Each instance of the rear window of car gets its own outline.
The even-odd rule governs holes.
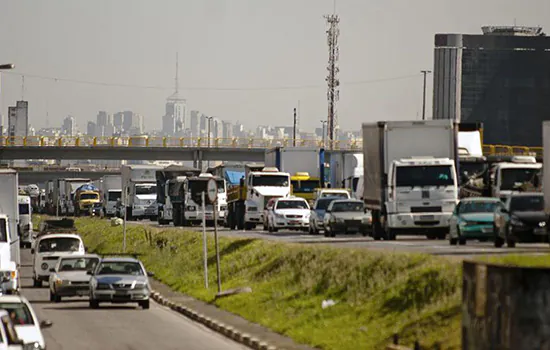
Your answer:
[[[49,252],[74,252],[79,250],[81,241],[77,238],[65,237],[58,237],[54,238],[46,238],[42,239],[39,243],[38,252],[42,253]]]
[[[34,325],[34,321],[31,313],[28,307],[25,303],[4,303],[0,302],[0,309],[3,309],[7,311],[14,325]]]

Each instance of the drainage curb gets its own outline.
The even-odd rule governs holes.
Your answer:
[[[159,293],[153,290],[150,297],[158,303],[171,309],[187,317],[196,322],[200,323],[208,328],[250,348],[256,350],[283,350],[283,349],[275,347],[248,334],[240,332],[241,331],[235,329],[216,320],[207,317],[182,304],[178,304],[170,300]]]

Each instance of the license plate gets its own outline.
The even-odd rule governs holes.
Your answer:
[[[421,220],[419,221],[430,221],[434,220],[435,217],[432,215],[421,215],[419,219]]]
[[[544,229],[538,228],[536,229],[534,229],[534,234],[539,235],[544,235],[548,232]]]
[[[290,224],[295,225],[301,223],[298,221],[290,221]]]
[[[121,296],[125,296],[128,295],[128,292],[124,291],[115,291],[115,295]]]

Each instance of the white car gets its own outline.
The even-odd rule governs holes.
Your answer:
[[[85,254],[85,248],[82,239],[77,234],[47,234],[38,238],[33,249],[31,249],[31,254],[33,254],[33,287],[41,287],[43,281],[49,281],[50,269],[54,268],[60,256],[64,256],[81,255]]]
[[[308,203],[305,199],[296,197],[289,197],[287,198],[278,198],[273,205],[274,206],[267,211],[268,218],[267,219],[267,224],[269,232],[275,232],[281,229],[286,229],[308,231],[310,215],[310,208]]]
[[[0,309],[7,311],[13,323],[19,339],[20,339],[26,344],[38,343],[40,349],[45,349],[46,345],[44,339],[41,329],[52,327],[52,322],[47,320],[39,322],[34,311],[26,298],[22,296],[1,295],[0,298]]]

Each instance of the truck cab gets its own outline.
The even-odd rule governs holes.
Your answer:
[[[458,200],[458,186],[456,176],[455,161],[448,158],[420,157],[412,157],[393,161],[389,170],[387,192],[386,198],[387,226],[386,231],[409,230],[422,231],[429,228],[428,239],[444,238],[449,228],[449,221]]]
[[[31,200],[29,196],[23,195],[18,195],[18,214],[19,218],[18,225],[18,232],[20,239],[20,245],[29,247],[32,245],[33,237],[33,230],[31,217],[32,213],[31,204]]]
[[[311,175],[307,172],[297,172],[296,174],[291,176],[292,195],[302,198],[308,201],[309,204],[312,205],[315,198],[315,189],[320,188],[322,185],[321,179],[318,177],[309,176]]]
[[[12,294],[19,289],[17,265],[15,261],[13,261],[11,251],[11,240],[10,227],[9,223],[10,219],[7,215],[0,214],[0,268],[1,290],[2,294]]]
[[[223,223],[227,204],[227,199],[226,184],[224,179],[207,173],[203,173],[198,176],[186,178],[183,189],[185,195],[183,215],[184,213],[184,224],[197,224],[201,223],[204,217],[207,222],[212,223],[214,219],[213,204],[207,203],[205,206],[205,211],[203,214],[202,199],[202,193],[205,193],[205,201],[208,181],[213,178],[215,179],[218,187],[218,192],[216,204],[217,216],[216,220],[220,223]]]
[[[538,174],[542,168],[542,163],[537,163],[536,158],[531,156],[513,156],[510,162],[506,162],[496,163],[491,170],[491,195],[504,201],[513,191],[520,191],[522,186],[533,179]]]
[[[101,198],[99,189],[96,186],[89,184],[80,187],[75,193],[74,198],[75,216],[87,215],[90,208],[94,206],[97,203],[101,203]]]

